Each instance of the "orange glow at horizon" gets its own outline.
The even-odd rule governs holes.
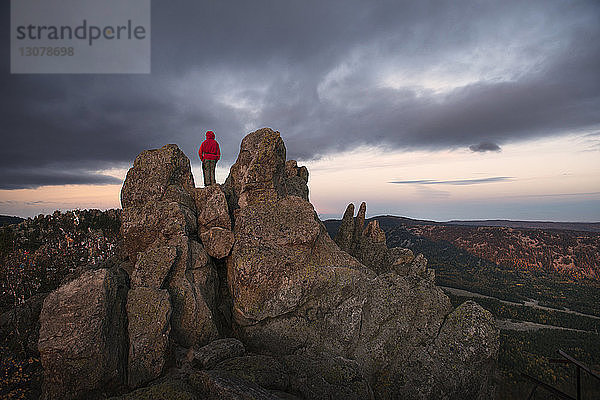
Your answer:
[[[299,165],[306,165],[309,170],[310,199],[318,214],[341,216],[347,204],[367,201],[369,215],[385,213],[397,215],[417,214],[424,210],[438,209],[442,215],[445,207],[467,202],[484,204],[488,202],[521,203],[532,209],[540,198],[576,198],[580,200],[600,201],[600,138],[596,135],[569,135],[504,145],[501,152],[474,153],[466,149],[430,151],[387,151],[382,148],[363,147],[350,152],[336,154],[317,160],[299,161]],[[25,217],[51,213],[55,210],[120,208],[120,184],[114,185],[79,185],[45,186],[34,189],[0,190],[0,214]],[[229,172],[229,165],[224,163],[216,168],[217,182],[223,183]],[[195,164],[192,169],[197,187],[202,185],[202,172]],[[125,176],[126,170],[106,171],[122,180]],[[597,212],[589,218],[599,219]],[[490,219],[495,211],[490,208]]]

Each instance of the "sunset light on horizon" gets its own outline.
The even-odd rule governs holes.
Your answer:
[[[299,165],[306,165],[309,170],[310,199],[321,219],[340,218],[347,204],[366,201],[368,216],[393,215],[440,221],[459,219],[518,219],[579,222],[600,222],[600,164],[598,160],[600,145],[600,134],[581,134],[548,139],[532,140],[504,146],[500,152],[477,153],[467,149],[428,151],[387,151],[382,147],[360,147],[354,151],[337,153],[315,160],[299,160]],[[120,208],[120,197],[121,184],[101,185],[64,185],[44,186],[34,189],[0,190],[0,213],[25,217],[51,213],[57,209],[64,210],[95,208],[101,209]],[[196,186],[202,186],[202,173],[199,161],[190,155]],[[229,165],[218,166],[216,173],[218,183],[223,184],[229,172]],[[127,168],[101,171],[107,175],[123,181]]]

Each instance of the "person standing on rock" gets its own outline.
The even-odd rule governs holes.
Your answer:
[[[206,139],[202,143],[199,150],[199,155],[202,162],[203,177],[205,186],[216,184],[215,175],[216,162],[220,159],[220,150],[218,142],[215,139],[215,135],[213,131],[206,131]]]

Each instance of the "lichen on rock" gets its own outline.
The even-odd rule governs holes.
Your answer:
[[[127,350],[127,345],[125,304],[127,290],[125,273],[106,269],[100,269],[95,271],[89,271],[54,291],[45,298],[40,317],[40,328],[38,346],[44,371],[44,381],[43,390],[45,399],[78,399],[104,392],[118,391],[125,385]]]
[[[198,241],[198,212],[196,204],[197,193],[194,183],[189,160],[176,145],[167,145],[159,149],[142,152],[137,158],[127,175],[121,194],[123,209],[122,237],[131,260],[141,253],[139,263],[154,256],[156,262],[148,262],[148,266],[163,266],[159,270],[162,276],[166,272],[164,282],[160,286],[168,290],[172,307],[171,325],[173,338],[179,343],[186,346],[205,344],[218,337],[218,331],[214,321],[213,312],[207,304],[214,304],[214,299],[203,297],[211,292],[195,282],[192,270],[200,268],[213,268],[208,257],[203,257],[206,262],[204,266],[198,266],[197,261],[205,251]],[[152,273],[147,268],[139,270],[133,272],[133,285],[141,284],[141,276]],[[172,262],[173,248],[177,254]]]
[[[163,289],[140,287],[129,291],[126,305],[128,320],[129,354],[128,361],[128,385],[134,389],[160,376],[168,358],[168,342],[170,330],[171,305],[168,292]]]
[[[451,310],[450,301],[434,283],[432,271],[426,268],[426,259],[420,255],[415,258],[410,251],[390,249],[385,246],[385,235],[375,222],[365,228],[366,205],[362,203],[356,218],[351,207],[346,211],[337,240],[342,250],[327,238],[312,206],[305,198],[285,191],[285,178],[294,174],[295,164],[285,161],[285,148],[278,133],[266,128],[249,134],[242,142],[239,156],[225,185],[230,206],[236,207],[234,215],[235,242],[231,254],[227,259],[228,279],[238,331],[241,339],[253,350],[281,354],[310,352],[354,359],[374,389],[376,398],[394,398],[401,393],[417,394],[425,398],[436,398],[428,382],[439,379],[460,392],[460,382],[451,382],[437,369],[426,370],[426,380],[421,369],[406,369],[404,360],[425,358]],[[493,360],[494,354],[484,353],[481,360]],[[334,256],[345,250],[354,256]],[[443,360],[433,359],[434,364]]]

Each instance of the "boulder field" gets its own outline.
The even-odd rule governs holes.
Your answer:
[[[121,194],[121,257],[111,268],[86,271],[47,296],[42,305],[38,346],[44,371],[43,398],[86,399],[90,398],[141,399],[485,399],[493,398],[493,376],[500,338],[491,314],[470,300],[453,310],[447,296],[434,284],[434,272],[427,268],[427,259],[406,249],[386,247],[384,233],[375,221],[365,226],[366,204],[362,204],[355,217],[353,205],[348,206],[337,236],[331,240],[309,200],[308,170],[286,157],[286,148],[279,133],[265,127],[247,135],[241,142],[239,155],[224,184],[196,189],[187,156],[174,144],[140,153],[127,175]]]

